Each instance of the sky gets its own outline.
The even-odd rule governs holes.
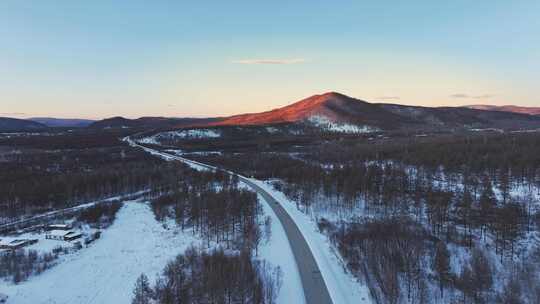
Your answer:
[[[335,91],[368,101],[433,106],[482,104],[540,106],[537,90],[540,77],[540,1],[536,0],[364,1],[275,0],[271,1],[182,1],[36,0],[1,0],[0,5],[0,116],[21,117],[51,116],[99,119],[119,115],[130,117],[149,116],[194,117],[217,116],[267,110],[283,106],[315,94]]]

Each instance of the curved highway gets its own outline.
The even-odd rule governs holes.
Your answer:
[[[254,191],[261,195],[267,203],[273,210],[279,219],[284,229],[289,241],[298,269],[304,291],[305,299],[307,304],[333,304],[333,302],[318,265],[308,244],[297,225],[292,218],[276,199],[272,195],[249,179],[233,172],[181,157],[145,147],[136,143],[128,138],[126,140],[133,146],[137,146],[152,154],[194,165],[214,170],[220,170],[236,176]]]

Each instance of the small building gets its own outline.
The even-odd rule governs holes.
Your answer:
[[[65,224],[51,224],[46,227],[46,230],[50,231],[55,230],[62,230],[67,231],[72,229],[71,225]]]
[[[58,230],[52,230],[47,233],[45,237],[48,239],[56,240],[61,241],[69,241],[77,239],[82,237],[82,234],[77,232],[72,231]]]
[[[7,242],[0,242],[0,249],[16,250],[36,243],[39,241],[36,239],[17,239]]]
[[[64,237],[65,242],[66,241],[70,241],[78,239],[82,237],[82,234],[78,232],[69,231]]]
[[[45,236],[46,239],[49,239],[63,241],[66,234],[68,234],[69,231],[59,230],[50,230]]]

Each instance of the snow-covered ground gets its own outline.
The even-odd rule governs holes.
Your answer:
[[[8,294],[10,303],[130,303],[134,284],[140,273],[146,273],[152,283],[168,262],[181,253],[192,244],[198,245],[203,244],[188,231],[184,232],[170,224],[166,230],[163,225],[156,221],[148,204],[139,202],[127,202],[119,212],[113,225],[102,234],[102,238],[89,247],[78,252],[62,256],[59,264],[40,275],[18,285],[5,281],[0,282],[0,292]],[[296,264],[288,240],[279,220],[270,207],[263,203],[265,215],[271,216],[272,222],[271,237],[269,242],[263,242],[259,251],[259,258],[264,259],[273,266],[279,266],[283,272],[283,284],[278,296],[278,303],[304,303],[302,287]],[[66,242],[40,239],[39,243],[28,248],[48,252],[58,245],[66,246]]]
[[[162,132],[154,135],[137,140],[139,142],[145,144],[153,144],[158,145],[162,140],[166,139],[170,140],[177,139],[185,139],[187,138],[192,139],[213,138],[217,138],[221,137],[221,133],[219,130],[207,129],[186,129],[184,130]]]
[[[504,133],[504,130],[496,128],[472,128],[468,130],[474,132],[493,132]]]
[[[317,231],[316,224],[308,216],[297,210],[294,203],[288,200],[284,194],[274,189],[270,184],[254,179],[250,179],[273,196],[286,210],[299,228],[307,242],[316,260],[326,284],[334,304],[363,303],[371,303],[369,293],[369,289],[363,284],[357,281],[352,274],[346,272],[344,263],[341,259],[337,250],[333,248],[325,236]],[[288,240],[282,227],[278,219],[273,212],[265,212],[274,216],[272,221],[273,225],[272,230],[278,229],[283,232],[283,237],[286,241],[289,249],[284,249],[285,247],[272,244],[273,250],[284,251],[264,256],[267,260],[275,265],[274,260],[281,260],[282,253],[287,251],[290,258],[296,266]],[[152,154],[169,161],[174,160],[182,161],[197,170],[209,170],[203,164],[180,157],[168,155],[155,150],[140,146],[139,147]],[[296,279],[290,277],[288,280],[300,280],[297,268],[295,266]],[[281,297],[288,295],[289,291],[285,288],[280,296]],[[128,138],[124,139],[132,145],[138,146],[131,140]],[[266,210],[270,208],[266,203],[263,205]],[[302,303],[300,302],[286,301],[285,303]],[[299,291],[292,289],[292,294]],[[276,223],[281,228],[275,228]],[[284,286],[290,284],[284,281]],[[284,273],[288,270],[283,268]],[[290,265],[287,268],[292,269]],[[263,248],[260,252],[264,252]]]
[[[308,121],[314,125],[318,127],[331,132],[356,134],[359,133],[370,133],[380,131],[379,129],[366,125],[362,126],[351,124],[341,123],[337,123],[332,121],[324,116],[316,115],[318,116],[313,116],[309,117]]]
[[[272,134],[275,133],[280,132],[278,131],[280,130],[275,127],[267,127],[265,128],[267,132]]]
[[[32,277],[26,282],[16,285],[5,282],[0,282],[0,292],[9,295],[9,304],[44,303],[101,303],[130,303],[134,284],[138,276],[142,273],[147,274],[152,282],[162,270],[167,262],[180,253],[192,243],[197,241],[188,233],[182,233],[174,229],[168,230],[156,221],[152,212],[147,204],[138,202],[127,202],[118,213],[116,222],[103,233],[101,239],[91,246],[76,253],[64,256],[64,260],[58,265],[38,276]]]
[[[25,249],[30,250],[34,250],[40,253],[50,253],[56,248],[60,246],[64,248],[70,248],[74,247],[74,243],[77,242],[83,243],[82,239],[78,239],[71,242],[50,239],[46,239],[46,232],[39,233],[35,232],[25,233],[15,236],[0,236],[0,243],[8,243],[15,240],[37,240],[37,243],[24,247]],[[89,235],[98,230],[88,228],[84,231],[76,229],[72,231],[84,233],[85,236]]]
[[[284,194],[275,190],[270,184],[254,179],[250,180],[255,183],[272,195],[283,206],[299,228],[307,242],[316,260],[324,279],[334,304],[363,303],[371,303],[369,293],[369,289],[363,284],[357,281],[352,274],[346,272],[345,267],[336,249],[333,248],[325,236],[317,231],[316,225],[308,216],[297,210],[294,203],[287,199]]]
[[[297,266],[286,234],[278,218],[268,204],[264,203],[264,199],[258,194],[259,201],[263,202],[262,204],[265,216],[270,216],[272,225],[271,232],[271,236],[269,242],[264,242],[259,250],[259,257],[267,261],[273,266],[279,266],[283,273],[283,279],[282,286],[277,299],[277,304],[286,304],[290,303],[301,304],[305,303],[305,299],[302,285]]]

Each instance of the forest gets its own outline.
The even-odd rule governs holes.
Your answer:
[[[367,282],[373,297],[382,303],[429,303],[429,299],[435,296],[440,303],[534,303],[540,296],[540,249],[537,242],[540,223],[540,136],[533,134],[506,134],[502,135],[447,136],[380,141],[376,143],[348,140],[328,142],[307,151],[291,153],[231,153],[199,155],[192,158],[271,182],[277,190],[284,192],[299,209],[313,218],[346,260],[348,269]]]
[[[144,274],[140,276],[135,285],[132,304],[162,303],[167,304],[185,303],[248,304],[274,304],[278,292],[281,286],[281,274],[279,268],[274,268],[262,261],[253,260],[248,252],[243,251],[239,254],[227,254],[221,249],[215,249],[208,252],[199,250],[193,247],[188,249],[165,267],[163,273],[152,287],[147,278]]]
[[[271,233],[270,218],[264,216],[256,194],[240,187],[237,177],[226,174],[220,171],[212,171],[208,170],[198,171],[190,169],[183,172],[183,176],[169,180],[171,186],[164,189],[155,189],[149,195],[152,209],[157,220],[169,226],[172,219],[174,224],[179,230],[195,234],[202,242],[201,247],[191,247],[166,266],[161,275],[152,286],[145,274],[141,275],[134,288],[133,303],[139,304],[156,302],[157,303],[249,303],[274,304],[280,287],[282,276],[280,268],[273,266],[258,258],[258,248],[262,242],[269,239]]]
[[[230,152],[188,154],[189,158],[218,166],[266,181],[285,194],[298,209],[311,217],[343,259],[346,269],[368,285],[373,299],[380,303],[452,303],[535,303],[540,295],[540,136],[534,133],[516,133],[498,134],[484,133],[371,139],[366,137],[326,137],[318,142],[306,137],[295,144],[289,140],[269,145],[264,140],[254,145],[246,145],[242,142],[224,142]],[[223,303],[273,303],[269,296],[279,290],[279,270],[257,259],[258,248],[269,236],[271,223],[263,214],[256,195],[240,187],[237,178],[218,171],[198,171],[176,162],[166,162],[121,142],[111,134],[102,137],[92,135],[86,140],[67,134],[64,141],[53,136],[43,136],[1,139],[0,162],[0,220],[6,222],[22,217],[144,190],[157,220],[197,236],[204,242],[204,248],[194,248],[180,255],[165,268],[157,282],[147,282],[142,275],[135,288],[133,303],[176,303],[180,294],[189,295],[190,303],[208,302]],[[29,252],[3,254],[4,276],[19,281],[54,264],[54,254],[44,256]],[[99,204],[76,214],[79,221],[105,227],[114,221],[119,204]],[[238,282],[213,282],[210,277],[194,278],[193,268],[219,277],[221,269],[230,269],[228,276],[240,278],[243,271],[251,273],[249,294],[239,289]],[[56,149],[45,148],[50,140]]]
[[[28,279],[31,275],[38,275],[55,265],[59,255],[64,250],[61,246],[48,253],[41,253],[34,250],[28,250],[4,251],[0,252],[0,279],[10,279],[15,284],[17,284]]]
[[[163,186],[171,176],[181,175],[184,169],[180,164],[163,162],[143,152],[117,142],[117,146],[112,146],[100,148],[94,147],[59,149],[61,150],[40,149],[33,147],[17,147],[0,152],[0,214],[0,222],[8,222],[20,217],[68,207],[88,202]],[[38,147],[43,139],[37,139]]]

